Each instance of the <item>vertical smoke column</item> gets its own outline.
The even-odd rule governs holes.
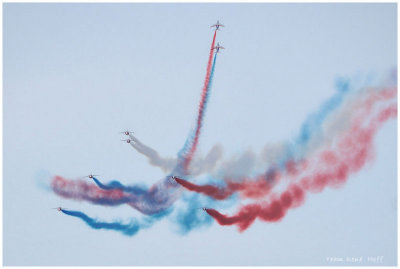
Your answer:
[[[210,50],[208,62],[206,75],[200,101],[196,123],[196,127],[189,136],[183,148],[179,153],[178,167],[182,169],[185,174],[187,173],[187,169],[191,161],[193,155],[196,150],[202,122],[204,114],[205,107],[207,103],[207,100],[209,88],[209,84],[212,66],[213,53],[215,44],[216,34],[215,30]]]
[[[192,146],[187,156],[186,157],[184,165],[184,169],[185,173],[187,171],[192,160],[194,154],[197,148],[198,143],[201,129],[204,116],[209,97],[214,73],[217,54],[215,54],[215,55],[210,75],[209,79],[206,93],[202,103],[199,109],[199,114],[198,116],[195,134]]]

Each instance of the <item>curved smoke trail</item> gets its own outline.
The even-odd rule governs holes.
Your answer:
[[[168,172],[169,173],[173,170],[177,163],[177,159],[173,158],[167,158],[161,157],[157,151],[150,147],[142,143],[141,141],[131,134],[129,134],[129,136],[131,140],[130,145],[140,153],[146,156],[148,159],[151,165],[161,168],[164,172]]]
[[[268,161],[266,172],[254,176],[256,157],[248,152],[233,162],[225,162],[219,169],[221,184],[198,185],[182,178],[195,176],[215,168],[215,160],[219,160],[220,150],[202,160],[194,158],[198,146],[205,113],[209,99],[217,55],[213,53],[216,36],[215,30],[212,41],[204,84],[201,95],[196,121],[183,147],[179,152],[177,158],[163,158],[153,149],[145,145],[132,135],[130,144],[139,152],[147,156],[151,164],[159,167],[170,174],[149,188],[138,186],[127,186],[115,180],[105,184],[93,177],[94,185],[79,180],[71,181],[55,175],[50,186],[55,193],[66,198],[85,201],[106,206],[115,206],[126,204],[146,215],[143,223],[133,220],[127,224],[120,222],[101,222],[79,211],[60,210],[65,214],[79,218],[93,228],[114,230],[130,236],[136,234],[140,229],[149,227],[155,222],[172,211],[171,205],[181,196],[184,189],[195,192],[185,200],[186,209],[179,211],[176,219],[181,225],[183,233],[195,228],[202,224],[209,224],[213,218],[221,225],[237,225],[240,231],[244,231],[257,219],[270,222],[280,220],[287,214],[288,210],[299,206],[304,202],[307,194],[320,192],[327,187],[341,187],[351,174],[359,171],[373,156],[373,138],[383,123],[397,116],[397,104],[375,105],[395,98],[398,88],[380,91],[371,88],[369,92],[354,93],[349,81],[341,81],[338,92],[320,106],[316,112],[308,116],[302,125],[299,133],[292,142],[284,144],[277,152],[276,156]],[[219,206],[230,198],[236,202],[240,199],[253,199],[252,203],[242,206],[237,213],[231,216],[225,215],[212,208],[205,208],[206,214],[198,214],[201,198],[218,200]],[[234,165],[239,167],[236,171],[241,175],[235,179],[229,175]],[[171,174],[176,176],[175,181],[171,180]]]
[[[215,44],[215,40],[217,31],[215,31],[210,50],[208,62],[207,67],[206,75],[200,101],[196,123],[194,130],[192,130],[180,152],[178,154],[178,161],[177,170],[182,173],[187,174],[187,169],[190,164],[191,159],[193,154],[196,149],[198,141],[198,137],[200,133],[200,130],[203,119],[204,113],[207,103],[207,98],[209,95],[207,94],[210,89],[209,84],[212,66],[212,60],[214,53],[213,54]],[[215,65],[215,58],[214,63]]]
[[[225,178],[220,185],[215,185],[210,184],[200,185],[192,183],[179,177],[175,178],[176,182],[188,190],[203,194],[211,197],[217,200],[223,200],[228,198],[235,193],[239,192],[242,198],[249,198],[256,199],[261,198],[270,193],[271,189],[280,182],[280,179],[284,174],[286,179],[291,178],[296,178],[309,164],[305,158],[297,162],[287,162],[284,168],[280,170],[274,170],[273,173],[266,174],[264,173],[252,178],[246,177],[233,181]],[[339,123],[345,125],[352,120],[363,121],[370,116],[374,108],[379,107],[382,103],[389,102],[396,97],[397,92],[397,88],[385,88],[378,91],[374,91],[368,92],[362,91],[355,97],[355,103],[348,103],[338,111],[335,116],[326,123],[335,126]],[[353,131],[351,129],[344,129],[343,132]]]
[[[114,206],[120,205],[125,203],[136,209],[144,214],[151,215],[157,214],[168,209],[179,196],[181,189],[175,184],[171,182],[168,176],[159,182],[155,184],[147,190],[143,188],[135,186],[126,186],[117,181],[106,184],[101,183],[97,178],[93,178],[97,186],[87,184],[81,181],[70,181],[58,176],[54,176],[51,184],[53,191],[57,194],[66,198],[88,201],[95,204]],[[199,114],[197,117],[197,123],[201,125],[204,115],[204,110],[207,103],[208,93],[210,89],[209,84],[211,72],[215,67],[211,66],[216,34],[215,30],[210,51],[205,81],[199,107]],[[133,142],[138,144],[137,150],[144,150],[154,158],[157,159],[158,155],[156,151],[146,147],[131,135]],[[182,170],[178,160],[178,165],[175,165],[174,170]],[[191,144],[189,138],[184,145]],[[191,149],[190,151],[192,155],[195,150]],[[185,152],[185,145],[184,148],[181,152]],[[197,137],[200,132],[196,132]],[[199,140],[195,136],[193,139]],[[184,157],[183,153],[179,156]],[[162,161],[159,157],[158,161]]]
[[[148,192],[147,191],[145,188],[137,186],[126,186],[115,180],[110,182],[111,183],[105,184],[101,183],[97,178],[93,176],[92,178],[96,185],[100,188],[104,190],[120,190],[126,192],[131,193],[135,195],[143,195]]]
[[[178,160],[177,158],[169,158],[161,157],[157,151],[147,145],[143,144],[140,140],[131,134],[129,134],[131,140],[132,140],[130,144],[134,149],[148,158],[150,164],[157,167],[161,168],[164,172],[171,173],[175,168],[177,164]],[[222,147],[219,145],[214,145],[210,150],[204,157],[199,157],[195,158],[192,162],[194,163],[190,170],[189,174],[192,176],[197,176],[202,174],[207,173],[213,172],[218,162],[222,156]]]
[[[254,197],[261,196],[260,191],[257,191],[257,187],[264,189],[268,192],[269,188],[276,183],[281,175],[286,174],[286,176],[295,176],[298,171],[301,171],[306,164],[305,160],[307,155],[310,155],[323,144],[330,143],[339,134],[346,131],[351,116],[355,114],[362,101],[366,98],[371,98],[369,106],[373,106],[378,101],[385,101],[396,96],[397,89],[389,86],[385,86],[382,88],[366,88],[353,93],[345,100],[341,100],[342,105],[338,107],[335,111],[331,111],[328,118],[326,114],[332,107],[337,106],[339,98],[336,94],[331,98],[326,101],[324,105],[320,107],[318,111],[312,114],[312,117],[308,117],[303,126],[314,126],[313,128],[307,127],[308,130],[318,128],[317,134],[310,133],[308,137],[308,145],[301,143],[299,144],[302,149],[307,145],[308,150],[303,152],[303,156],[295,161],[290,159],[285,161],[282,166],[274,166],[272,160],[272,168],[258,176],[248,177],[251,172],[249,168],[254,166],[256,158],[252,153],[243,155],[247,158],[241,158],[228,164],[223,164],[220,168],[218,177],[224,179],[219,185],[198,185],[188,182],[181,178],[178,179],[179,183],[190,190],[202,193],[214,197],[214,199],[224,199],[228,197],[236,191],[247,192],[246,197],[250,195]],[[238,170],[244,176],[238,176]],[[281,148],[281,152],[285,152],[285,148]],[[319,116],[319,111],[325,111]],[[245,164],[251,162],[250,166]],[[317,138],[318,142],[313,142]],[[231,173],[234,169],[235,174]],[[319,120],[326,119],[322,122]],[[253,190],[249,192],[249,189]]]
[[[125,187],[129,192],[132,187],[126,187],[121,184],[118,188],[112,189],[102,189],[95,185],[87,183],[81,180],[69,180],[60,176],[56,176],[52,178],[51,187],[54,193],[65,198],[81,201],[86,201],[95,204],[106,206],[119,206],[123,204],[127,204],[142,213],[148,215],[153,215],[161,212],[169,208],[178,197],[181,191],[169,179],[165,179],[146,190],[143,193],[135,194],[124,191],[121,187]],[[102,186],[106,186],[101,183]]]
[[[81,200],[88,201],[95,204],[111,206],[117,206],[125,203],[132,202],[133,198],[129,195],[118,189],[112,190],[103,190],[92,184],[89,184],[84,181],[80,180],[68,180],[60,176],[53,176],[51,183],[51,187],[54,193],[65,198],[77,200]]]
[[[197,147],[199,140],[200,134],[206,109],[209,98],[211,87],[213,77],[215,68],[215,65],[217,57],[217,53],[215,53],[214,60],[212,66],[211,72],[209,76],[208,81],[205,82],[205,91],[203,91],[203,94],[201,103],[200,103],[198,115],[197,122],[192,142],[189,150],[185,157],[183,165],[183,171],[188,171],[189,166],[192,160],[193,156],[197,149]],[[212,53],[212,49],[211,52],[209,53]]]
[[[170,199],[162,199],[162,203],[154,203],[155,198],[151,196],[151,192],[149,192],[144,188],[136,186],[126,186],[115,180],[107,184],[101,183],[97,178],[93,177],[93,180],[100,189],[107,190],[119,190],[136,195],[134,196],[117,197],[113,202],[113,199],[108,205],[118,205],[122,203],[127,203],[138,210],[143,213],[155,213],[160,211],[154,210],[154,206],[162,210],[166,208],[159,204],[171,205],[167,201]],[[207,104],[214,72],[216,60],[216,56],[215,55],[208,82],[206,94],[202,100],[199,111],[198,124],[193,146],[188,154],[193,155],[197,146],[202,120],[204,117],[205,108]],[[132,135],[130,136],[133,142],[131,145],[141,151],[152,156],[156,156],[152,158],[157,160],[158,153],[154,150],[144,145]],[[93,203],[98,203],[98,200],[94,199],[89,199],[85,196],[85,192],[81,193],[79,189],[75,189],[81,195],[75,195],[75,197],[83,197],[80,199],[86,199]],[[151,205],[146,210],[138,205]],[[109,201],[103,197],[101,201],[103,204],[107,204],[104,200]],[[167,181],[168,187],[169,189],[173,186]],[[191,161],[193,156],[190,156],[187,160]]]
[[[67,215],[79,218],[92,228],[95,229],[99,229],[112,230],[120,232],[125,235],[130,236],[134,235],[141,229],[147,228],[151,227],[155,220],[159,219],[169,214],[171,211],[165,211],[159,214],[155,215],[150,218],[147,218],[141,223],[134,219],[131,219],[128,224],[124,224],[119,221],[109,222],[105,222],[92,218],[88,216],[82,212],[78,211],[73,211],[61,209],[62,212]]]
[[[81,181],[69,181],[65,180],[60,177],[55,177],[52,186],[55,193],[66,198],[88,201],[97,204],[112,206],[127,204],[141,212],[149,215],[156,214],[168,208],[179,196],[180,192],[175,192],[174,200],[170,198],[174,195],[165,190],[171,189],[176,190],[176,184],[172,183],[170,179],[163,180],[160,186],[155,185],[150,189],[134,186],[125,186],[118,182],[114,181],[108,184],[102,184],[97,178],[94,180],[97,186],[91,185]],[[226,186],[216,186],[212,185],[198,186],[182,179],[178,177],[176,182],[187,188],[210,196],[216,199],[226,199],[236,192],[240,192],[240,197],[259,199],[270,193],[274,183],[278,183],[283,174],[278,169],[273,172],[266,173],[254,178],[241,178],[241,181],[233,181],[225,180]],[[352,102],[347,102],[345,106],[336,112],[333,118],[324,122],[324,128],[330,129],[329,125],[336,126],[336,121],[353,118],[349,116],[349,111],[354,114],[362,108],[363,113],[372,113],[376,103],[392,99],[396,96],[397,88],[389,88],[381,90],[370,89],[367,95],[362,92],[353,99],[363,101],[362,106]],[[202,223],[208,223],[209,219],[196,218],[196,226],[193,222],[192,204],[185,212],[180,212],[180,223],[186,230],[192,227],[197,227]],[[295,175],[298,175],[293,171],[305,169],[299,163],[287,164],[284,169]],[[254,208],[261,208],[259,204]],[[301,163],[307,166],[307,162]]]
[[[341,136],[335,144],[320,151],[316,158],[312,161],[313,165],[306,175],[303,176],[294,183],[290,183],[286,190],[273,198],[268,202],[255,203],[246,205],[239,209],[239,212],[232,216],[228,216],[221,213],[214,209],[207,209],[206,212],[216,220],[221,225],[237,225],[240,231],[244,231],[258,218],[263,221],[272,222],[281,220],[287,213],[289,209],[297,207],[303,203],[307,192],[311,192],[315,193],[323,191],[328,186],[336,188],[342,186],[347,180],[350,174],[358,172],[373,156],[373,138],[383,123],[390,119],[397,117],[397,103],[383,108],[371,119],[366,119],[360,122],[358,118],[353,121],[350,131]]]

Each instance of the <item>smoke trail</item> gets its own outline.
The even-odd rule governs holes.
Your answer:
[[[366,85],[370,85],[372,82],[372,77],[368,76],[361,76],[350,81],[350,79],[341,78],[337,79],[336,84],[337,92],[327,100],[314,112],[308,116],[301,126],[299,134],[295,137],[293,142],[286,145],[286,150],[282,157],[278,161],[278,165],[282,167],[289,161],[292,160],[296,161],[305,157],[305,155],[310,153],[317,148],[323,143],[327,136],[334,137],[325,132],[323,128],[326,121],[337,109],[341,107],[343,103],[351,97],[356,98],[358,94],[354,90],[361,89],[361,93],[363,91]],[[391,83],[390,80],[384,83]],[[378,86],[381,88],[386,86]]]
[[[214,209],[206,209],[206,212],[211,216],[221,225],[236,225],[239,227],[239,231],[243,231],[247,229],[254,221],[257,217],[265,221],[273,222],[278,221],[283,218],[290,206],[294,206],[293,207],[301,205],[303,203],[305,196],[303,190],[296,185],[292,185],[289,189],[282,194],[279,198],[277,198],[270,203],[258,204],[251,204],[243,206],[236,215],[232,216],[228,216],[221,213]]]
[[[324,142],[335,137],[336,134],[345,127],[345,124],[337,124],[335,129],[326,130],[324,127],[327,121],[337,110],[342,108],[343,104],[352,99],[356,99],[358,94],[353,90],[361,88],[365,85],[367,79],[352,80],[346,79],[338,79],[336,83],[337,91],[328,99],[314,112],[308,116],[306,120],[302,123],[299,133],[292,142],[283,143],[270,145],[266,145],[260,156],[249,150],[242,154],[225,161],[220,161],[218,167],[216,164],[214,170],[217,172],[213,174],[214,177],[235,179],[239,181],[244,177],[246,177],[255,172],[255,169],[268,169],[266,173],[270,170],[280,169],[285,170],[291,162],[297,162],[305,158],[307,154],[310,154]],[[191,172],[183,175],[192,175],[193,168],[199,169],[193,164],[191,168]]]
[[[320,132],[322,124],[327,117],[331,113],[342,104],[345,96],[349,93],[350,89],[350,80],[337,80],[337,87],[338,91],[330,98],[322,104],[318,110],[307,117],[307,118],[300,128],[300,132],[294,140],[293,144],[288,145],[288,155],[292,156],[298,154],[305,149],[312,136],[317,134]],[[288,157],[285,158],[287,161]]]
[[[133,188],[127,189],[127,187],[116,181],[113,183],[105,185],[95,179],[96,184],[103,189],[96,189],[80,181],[74,182],[68,181],[60,177],[54,177],[52,181],[52,188],[55,193],[66,198],[88,201],[97,204],[114,206],[126,203],[144,214],[151,215],[161,212],[169,208],[179,197],[181,192],[181,188],[176,188],[179,186],[170,181],[170,176],[168,176],[145,191],[144,189]],[[204,108],[206,101],[210,75],[212,58],[216,35],[216,30],[214,34],[207,67],[207,72],[201,99],[198,118],[198,122],[202,122]],[[167,169],[171,169],[171,164],[165,164],[165,160],[161,159],[156,151],[142,144],[135,137],[131,136],[134,143],[130,144],[136,149],[140,151],[144,154],[148,154],[155,163]],[[173,170],[179,171],[182,169],[178,163]]]
[[[188,167],[192,160],[194,154],[196,150],[204,116],[210,94],[210,92],[215,66],[217,55],[215,55],[213,62],[212,59],[215,42],[216,32],[215,31],[211,47],[205,80],[197,117],[196,126],[187,139],[183,148],[178,155],[180,159],[184,158],[182,166],[180,163],[182,161],[170,158],[161,158],[156,151],[140,142],[137,138],[130,134],[130,137],[134,143],[130,143],[136,150],[148,157],[151,164],[169,172],[173,170],[178,173],[180,173],[182,168],[184,174],[192,173],[188,171]],[[210,167],[210,161],[206,158],[203,162],[199,160],[197,164],[204,164],[202,169],[195,169],[197,174],[204,173],[204,168]],[[207,155],[210,157],[215,157],[211,155]]]
[[[177,214],[175,216],[172,220],[178,225],[178,232],[183,235],[184,235],[193,230],[198,229],[204,228],[209,226],[213,223],[213,219],[207,214],[203,210],[203,208],[214,207],[218,202],[218,207],[221,209],[230,208],[237,202],[236,195],[232,196],[231,199],[226,199],[222,201],[217,202],[209,197],[194,193],[184,193],[181,197],[180,202],[176,203]]]
[[[346,181],[349,175],[359,171],[373,155],[373,140],[374,136],[383,123],[392,118],[397,118],[397,103],[381,109],[371,120],[367,119],[363,122],[358,119],[354,120],[350,131],[346,133],[333,145],[329,148],[322,150],[314,161],[314,166],[309,175],[304,176],[300,179],[298,184],[292,182],[280,196],[274,198],[268,203],[251,204],[243,206],[238,213],[233,216],[224,215],[213,209],[208,209],[206,212],[216,220],[221,225],[237,225],[240,231],[244,231],[258,218],[264,221],[273,222],[278,221],[284,217],[289,209],[296,207],[302,204],[305,198],[306,192],[321,192],[324,188],[328,186],[336,188],[342,186]]]
[[[219,178],[228,178],[234,181],[240,181],[244,177],[251,175],[256,167],[256,163],[258,159],[255,153],[251,150],[247,150],[242,153],[237,155],[236,155],[225,161],[220,163],[219,167],[216,169],[216,173],[212,176]],[[265,164],[262,164],[262,169],[265,169]]]
[[[183,201],[185,204],[185,208],[179,210],[175,220],[179,225],[179,232],[182,234],[187,234],[189,231],[203,227],[208,226],[212,224],[212,218],[199,209],[199,205],[204,203],[201,199],[200,195],[196,194],[192,194],[188,197],[183,195]]]
[[[110,182],[111,183],[105,184],[101,183],[97,178],[93,177],[92,176],[93,181],[97,184],[96,185],[102,189],[107,190],[121,190],[125,192],[131,193],[135,195],[142,195],[146,193],[147,191],[145,188],[137,186],[126,186],[115,180]]]
[[[266,195],[270,192],[272,186],[271,182],[276,182],[277,178],[279,178],[279,174],[270,174],[266,175],[260,175],[256,180],[252,179],[248,180],[245,177],[241,182],[235,181],[231,181],[225,180],[222,186],[208,184],[202,185],[197,185],[181,178],[175,177],[176,182],[188,190],[207,195],[212,198],[218,200],[224,200],[231,197],[235,192],[241,192],[241,196],[244,198],[260,198]],[[269,177],[267,181],[267,176],[276,178],[272,181]]]
[[[131,134],[130,135],[129,134],[130,138],[134,143],[130,143],[132,147],[136,149],[139,152],[144,155],[148,158],[151,165],[159,167],[165,172],[171,172],[174,168],[176,166],[177,160],[174,158],[166,158],[160,157],[160,156],[157,151],[150,147],[144,144]]]
[[[71,216],[79,218],[82,220],[92,228],[97,229],[103,229],[119,231],[125,235],[131,236],[135,234],[139,231],[140,227],[140,225],[136,222],[138,221],[131,220],[129,224],[123,224],[119,222],[104,222],[98,221],[95,219],[91,218],[85,214],[79,211],[76,211],[62,210],[63,213]]]
[[[97,185],[102,189],[107,190],[120,190],[126,193],[133,194],[130,196],[128,196],[129,200],[124,200],[127,204],[141,212],[148,215],[152,215],[160,212],[169,208],[172,204],[178,197],[174,192],[176,188],[168,178],[171,176],[167,176],[164,180],[160,182],[155,184],[151,187],[147,189],[143,187],[135,186],[126,186],[117,181],[113,181],[106,185],[102,184],[97,178],[93,177],[93,179]]]
[[[192,159],[190,168],[188,173],[192,176],[197,176],[201,175],[205,173],[212,173],[217,166],[223,155],[223,151],[222,146],[218,145],[213,146],[208,153],[204,158],[202,158],[198,156]]]
[[[95,204],[111,206],[117,206],[131,201],[135,198],[132,196],[127,194],[120,190],[110,190],[108,191],[100,189],[93,184],[89,184],[81,180],[67,180],[60,176],[53,176],[51,183],[51,187],[54,193],[65,198],[73,199],[78,200],[83,200],[91,202]]]
[[[192,143],[188,153],[185,156],[184,162],[183,165],[183,171],[187,171],[190,164],[192,160],[193,156],[196,151],[199,139],[204,116],[207,105],[209,98],[213,76],[214,74],[215,67],[217,56],[217,54],[215,54],[214,59],[212,66],[212,68],[210,73],[206,79],[203,91],[203,94],[201,102],[199,108],[198,116],[196,126]],[[215,38],[214,39],[212,48],[210,52],[210,56],[209,60],[211,60],[213,51]]]
[[[138,151],[148,157],[151,164],[159,167],[168,172],[173,170],[177,173],[189,174],[188,167],[192,160],[194,154],[197,148],[198,141],[206,108],[210,94],[211,84],[215,68],[217,54],[215,54],[214,60],[212,60],[214,54],[213,52],[215,44],[216,34],[215,30],[210,50],[207,68],[206,76],[199,106],[195,129],[191,131],[182,149],[178,154],[178,160],[168,158],[161,158],[155,150],[143,144],[136,138],[130,134],[130,136],[134,143],[129,143]],[[197,169],[197,173],[202,173],[205,171]],[[206,159],[205,163],[209,164]]]
[[[180,190],[176,188],[176,184],[173,183],[167,178],[158,183],[155,184],[144,192],[136,195],[124,191],[120,189],[104,190],[95,185],[87,183],[81,180],[68,180],[56,175],[50,183],[54,193],[65,198],[89,202],[96,204],[107,206],[118,206],[123,204],[127,204],[142,213],[148,215],[156,214],[168,209],[179,196]]]
[[[198,127],[202,120],[204,105],[206,105],[207,92],[209,89],[209,80],[211,72],[211,66],[216,35],[217,31],[215,31],[214,34],[210,50],[208,62],[207,67],[206,75],[202,92],[200,101],[196,123],[194,130],[191,130],[187,139],[183,147],[178,154],[178,165],[175,169],[179,172],[183,169],[182,173],[186,174],[189,162],[187,161],[188,155],[189,150],[190,152],[193,145],[193,141],[195,140]]]
[[[72,211],[63,209],[61,210],[64,214],[76,217],[82,220],[93,229],[101,229],[118,231],[127,236],[132,236],[136,234],[140,229],[147,228],[151,227],[154,221],[168,215],[171,211],[165,211],[161,213],[145,219],[145,222],[139,223],[137,220],[131,219],[128,224],[124,224],[119,221],[109,222],[102,222],[88,216],[82,212],[78,211]]]
[[[176,182],[188,190],[207,195],[217,200],[222,200],[227,198],[236,192],[240,192],[242,198],[260,198],[270,193],[271,189],[278,183],[281,176],[285,172],[286,179],[295,178],[308,167],[308,161],[304,159],[296,162],[292,161],[288,161],[283,168],[279,171],[271,169],[267,173],[259,175],[252,179],[248,177],[243,177],[239,180],[232,181],[226,178],[221,185],[212,185],[208,184],[204,185],[197,185],[176,176]],[[346,104],[341,110],[348,112],[344,114],[346,118],[343,118],[342,111],[338,110],[339,117],[334,117],[330,119],[332,122],[339,121],[340,122],[353,120],[359,122],[365,121],[367,117],[371,114],[374,108],[379,107],[379,103],[384,103],[396,97],[397,88],[385,88],[378,91],[375,90],[368,92],[361,91],[357,96],[355,104],[351,102]],[[342,130],[348,132],[352,130]],[[362,96],[366,93],[366,96]]]
[[[116,206],[125,203],[145,214],[152,215],[163,214],[180,196],[182,188],[176,188],[179,184],[184,187],[210,196],[216,199],[226,199],[238,190],[243,198],[258,198],[267,195],[276,181],[275,175],[280,175],[280,171],[275,172],[276,166],[285,173],[284,176],[291,175],[295,177],[299,176],[299,163],[305,156],[309,157],[311,151],[321,147],[321,142],[326,142],[325,148],[330,149],[330,145],[325,138],[334,135],[323,133],[324,125],[331,114],[341,106],[350,91],[347,81],[340,85],[338,93],[320,107],[316,113],[309,116],[300,129],[300,134],[279,153],[278,157],[273,157],[272,169],[255,180],[249,177],[239,178],[239,182],[230,181],[230,177],[225,177],[224,185],[218,186],[211,185],[199,186],[180,178],[177,179],[178,184],[171,183],[168,176],[148,189],[135,186],[126,186],[117,181],[113,181],[107,184],[101,183],[98,179],[94,179],[97,186],[79,183],[73,184],[65,180],[55,179],[53,189],[55,193],[68,198],[88,201],[99,204]],[[270,196],[271,202],[248,205],[242,208],[237,215],[231,217],[224,215],[213,209],[208,209],[205,218],[200,218],[190,212],[198,202],[195,198],[187,200],[188,207],[186,212],[180,212],[178,219],[185,225],[187,231],[196,227],[203,222],[208,224],[211,216],[224,225],[238,225],[241,230],[246,229],[257,218],[267,221],[276,221],[285,216],[287,210],[301,204],[304,200],[306,191],[319,192],[326,186],[340,186],[346,180],[349,173],[358,171],[370,157],[371,141],[375,131],[361,124],[350,130],[356,135],[362,133],[356,140],[343,140],[343,152],[340,152],[342,145],[336,145],[340,148],[323,151],[312,173],[305,169],[310,174],[295,182],[291,181],[286,190],[279,196]],[[212,42],[202,94],[195,126],[192,130],[184,146],[178,155],[178,159],[169,158],[163,158],[153,149],[142,144],[132,136],[135,143],[130,143],[134,148],[148,157],[152,165],[159,166],[165,171],[181,174],[185,176],[199,174],[208,169],[215,169],[211,157],[205,161],[204,167],[200,167],[194,158],[198,144],[204,116],[210,93],[216,60],[216,54],[211,65],[216,35],[215,31]],[[129,225],[99,222],[78,211],[83,215],[74,216],[83,219],[89,226],[88,219],[93,224],[105,226],[94,228],[99,229],[106,227],[120,231],[124,227]],[[244,174],[253,172],[256,157],[249,160],[245,158],[237,162],[240,166],[237,172]],[[383,122],[397,114],[397,107],[379,111],[375,121]],[[366,149],[362,149],[363,145],[358,145],[358,139],[367,145]],[[221,170],[231,170],[225,167]],[[247,166],[241,164],[246,161]],[[218,157],[212,156],[217,161]],[[337,161],[343,159],[347,161]]]
[[[226,188],[210,185],[209,184],[205,185],[197,185],[185,180],[178,177],[175,177],[176,182],[178,183],[187,189],[191,191],[195,191],[196,192],[205,194],[214,198],[214,199],[221,200],[225,199],[229,197],[233,194],[234,190]]]
[[[92,177],[93,180],[98,187],[104,190],[119,190],[137,195],[143,195],[147,193],[147,189],[145,187],[135,186],[126,186],[121,183],[118,181],[114,180],[107,184],[104,184],[99,180],[95,177]],[[202,172],[213,169],[213,165],[218,157],[220,148],[218,147],[220,146],[215,146],[203,160],[199,160],[195,163],[200,166],[199,168],[200,172]],[[191,173],[191,175],[196,175],[196,173]],[[205,167],[206,165],[206,168],[202,168]]]
[[[130,133],[130,138],[133,142],[129,144],[140,153],[144,155],[148,158],[151,165],[161,168],[164,172],[171,173],[177,165],[177,158],[169,158],[161,157],[157,151],[150,147],[144,144],[134,136]],[[208,153],[204,158],[199,157],[192,160],[194,164],[191,168],[189,173],[193,176],[198,175],[209,172],[212,172],[215,167],[216,167],[217,163],[222,156],[222,147],[219,145],[214,145]]]
[[[155,214],[168,208],[179,197],[180,191],[176,189],[176,184],[171,183],[168,177],[163,181],[153,186],[148,190],[143,189],[137,189],[124,186],[118,182],[113,184],[105,185],[97,180],[98,186],[103,187],[103,190],[96,187],[80,181],[67,181],[60,177],[54,177],[52,184],[53,191],[57,194],[66,198],[88,201],[97,204],[112,206],[117,206],[125,203],[143,213],[148,215]],[[229,197],[236,191],[240,191],[240,197],[259,198],[269,193],[272,186],[276,183],[280,176],[279,171],[277,172],[272,170],[265,174],[257,177],[256,180],[244,178],[238,182],[234,182],[226,181],[226,186],[215,186],[209,185],[205,187],[187,184],[183,187],[211,196],[215,199],[225,199]],[[368,109],[368,114],[373,108],[373,103],[395,97],[396,89],[388,89],[378,92],[371,90],[370,95],[365,102]],[[291,164],[289,161],[285,167],[288,172],[297,170],[296,163]],[[180,185],[185,185],[183,179],[181,179]],[[345,117],[349,118],[349,114],[345,113]],[[355,99],[363,99],[359,97]]]

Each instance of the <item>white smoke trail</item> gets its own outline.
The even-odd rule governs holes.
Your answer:
[[[135,137],[131,134],[129,134],[131,141],[130,145],[140,153],[146,156],[148,159],[151,165],[161,168],[164,172],[169,172],[173,170],[176,165],[178,159],[174,158],[167,158],[161,157],[157,151],[150,147],[142,143]]]
[[[144,144],[134,136],[131,133],[129,138],[133,141],[129,144],[140,153],[147,157],[151,165],[161,168],[165,172],[169,173],[173,171],[177,164],[177,158],[169,158],[161,157],[157,151],[150,147]],[[192,163],[190,167],[190,175],[195,176],[200,175],[204,173],[211,173],[214,169],[221,158],[223,153],[221,145],[214,145],[205,157],[198,157],[194,158]]]

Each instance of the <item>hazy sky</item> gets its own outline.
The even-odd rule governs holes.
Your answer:
[[[335,264],[327,262],[327,257],[383,257],[383,265],[395,265],[397,260],[397,162],[396,155],[397,121],[389,121],[379,132],[375,140],[376,157],[373,163],[351,177],[343,188],[310,195],[302,207],[293,210],[279,223],[255,222],[245,233],[238,233],[236,227],[222,227],[217,224],[183,235],[177,233],[174,224],[165,219],[133,237],[126,237],[113,231],[93,230],[79,220],[50,209],[59,205],[78,210],[103,220],[124,219],[140,215],[129,207],[108,208],[63,199],[37,185],[37,180],[57,174],[69,178],[77,178],[92,173],[100,174],[103,180],[118,179],[127,184],[142,183],[149,185],[160,179],[166,174],[148,164],[147,160],[121,140],[120,130],[131,129],[141,141],[155,148],[164,156],[175,156],[182,146],[193,123],[206,69],[209,48],[213,32],[210,27],[217,19],[227,26],[217,34],[217,40],[226,48],[218,57],[211,96],[199,148],[204,154],[217,143],[223,145],[227,157],[250,148],[257,152],[267,143],[286,141],[295,135],[304,119],[335,91],[335,78],[373,72],[384,73],[397,65],[397,4],[3,4],[3,180],[3,265],[334,265],[354,265],[350,263]]]

